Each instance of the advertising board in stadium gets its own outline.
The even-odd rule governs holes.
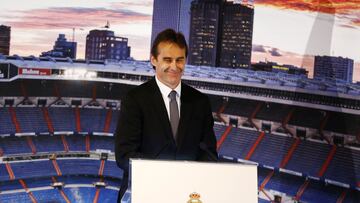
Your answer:
[[[51,70],[49,69],[32,68],[31,68],[19,68],[19,74],[22,75],[51,75]]]

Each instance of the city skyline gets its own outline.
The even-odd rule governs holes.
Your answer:
[[[321,5],[311,4],[304,0],[281,1],[255,0],[255,10],[253,44],[252,62],[265,61],[272,61],[282,64],[291,64],[308,69],[312,75],[314,59],[313,55],[325,55],[346,57],[354,60],[354,79],[360,82],[360,49],[353,45],[360,44],[360,6],[356,0],[352,0],[345,2],[338,0],[329,1]],[[134,2],[129,0],[107,1],[93,0],[89,1],[81,0],[64,3],[63,0],[46,1],[42,0],[26,1],[15,0],[2,6],[2,12],[0,16],[0,23],[12,27],[10,55],[15,54],[24,56],[33,55],[38,56],[44,51],[51,49],[52,45],[58,34],[63,33],[71,41],[74,27],[75,29],[75,40],[78,44],[78,58],[84,58],[86,35],[92,29],[98,29],[105,26],[108,20],[111,28],[118,36],[129,38],[129,44],[132,48],[132,57],[138,60],[147,60],[149,55],[151,32],[152,12],[153,0],[141,0]],[[319,2],[314,0],[309,2]]]

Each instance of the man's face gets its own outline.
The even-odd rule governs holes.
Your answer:
[[[177,45],[173,43],[165,42],[161,42],[158,46],[158,55],[156,59],[155,56],[151,56],[151,61],[152,65],[156,67],[156,75],[159,80],[167,86],[173,89],[179,84],[185,68],[186,59],[185,52],[185,48],[181,48]]]

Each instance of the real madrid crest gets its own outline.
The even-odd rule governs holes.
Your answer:
[[[189,196],[190,198],[191,199],[186,202],[188,203],[202,203],[202,201],[200,199],[200,194],[199,194],[195,192],[191,193]]]

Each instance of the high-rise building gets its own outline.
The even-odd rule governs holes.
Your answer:
[[[221,26],[220,55],[220,62],[219,66],[223,67],[238,68],[250,68],[251,58],[252,45],[253,23],[254,9],[251,7],[233,3],[234,2],[225,2],[223,9],[223,18]]]
[[[190,22],[190,9],[192,0],[154,0],[153,7],[152,31],[151,38],[151,45],[158,33],[168,28],[174,29],[175,31],[183,33],[186,40],[188,42]]]
[[[77,44],[76,42],[70,42],[65,38],[65,34],[59,34],[59,35],[56,41],[55,40],[55,45],[53,46],[53,50],[48,51],[46,52],[42,52],[41,57],[48,56],[60,58],[66,58],[68,57],[74,59],[76,58]]]
[[[190,33],[189,42],[189,50],[188,63],[194,65],[218,66],[219,62],[219,47],[221,31],[220,25],[221,19],[222,1],[218,0],[196,0],[192,2],[191,9]]]
[[[353,78],[353,70],[354,62],[352,59],[340,57],[326,56],[315,56],[314,69],[314,78],[338,79],[343,80],[348,82],[352,82]]]
[[[106,60],[104,59],[111,60],[119,60],[128,59],[130,56],[130,52],[131,48],[128,45],[128,38],[120,37],[115,36],[114,32],[109,30],[91,30],[87,36],[86,41],[86,49],[85,58],[88,60]]]
[[[188,63],[194,65],[219,66],[233,68],[250,68],[251,60],[254,10],[252,5],[229,2],[225,0],[193,0],[191,7],[191,12],[189,46],[189,52]]]
[[[9,55],[10,51],[10,40],[11,28],[10,26],[0,25],[0,54],[7,55]]]

